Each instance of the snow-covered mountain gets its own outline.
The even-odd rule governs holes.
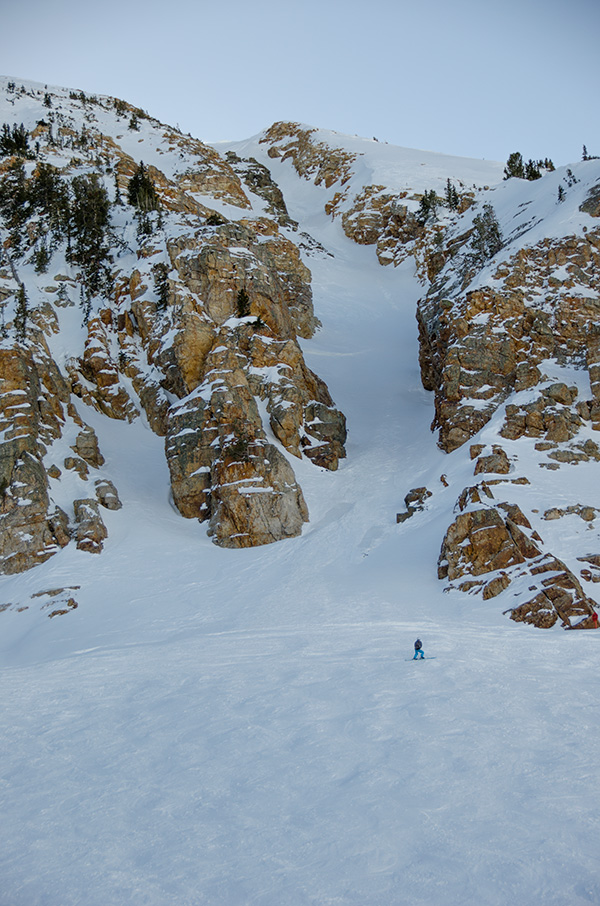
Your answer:
[[[1,628],[4,728],[2,754],[2,904],[343,904],[590,903],[600,898],[594,854],[597,800],[592,777],[600,741],[592,717],[597,688],[597,634],[563,628],[592,628],[600,561],[598,467],[598,303],[600,161],[591,158],[529,179],[503,179],[504,165],[405,149],[291,123],[279,123],[248,141],[211,147],[116,99],[2,79],[0,329]],[[433,664],[409,662],[417,634]]]

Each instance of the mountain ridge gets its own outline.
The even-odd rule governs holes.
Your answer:
[[[437,399],[434,419],[447,452],[473,439],[510,395],[552,381],[530,360],[536,343],[540,365],[553,352],[530,333],[528,354],[516,350],[506,366],[506,315],[527,319],[536,310],[535,259],[529,266],[524,250],[542,245],[541,254],[564,263],[543,265],[554,281],[547,306],[581,305],[583,331],[563,343],[558,363],[595,368],[596,345],[586,336],[585,322],[594,313],[596,253],[589,204],[598,180],[597,162],[589,161],[551,172],[534,181],[501,178],[501,165],[397,148],[296,123],[277,123],[251,140],[209,146],[166,127],[121,100],[3,80],[7,142],[24,121],[32,143],[22,173],[33,192],[45,172],[76,187],[78,175],[102,186],[110,206],[109,265],[89,275],[85,248],[79,261],[70,247],[72,223],[56,227],[52,212],[31,202],[24,250],[13,246],[20,226],[10,229],[11,203],[5,200],[2,310],[6,334],[4,416],[5,527],[3,554],[4,572],[19,571],[57,553],[72,540],[85,551],[101,551],[108,535],[103,517],[107,498],[117,507],[119,485],[103,466],[102,445],[78,411],[76,401],[127,422],[140,418],[165,441],[173,502],[184,516],[208,521],[210,534],[223,546],[250,546],[300,534],[311,513],[294,475],[295,461],[305,458],[334,471],[345,454],[346,420],[322,379],[305,363],[299,339],[309,340],[320,326],[312,301],[310,265],[333,254],[289,215],[287,198],[307,225],[319,217],[357,246],[374,246],[379,265],[413,269],[423,292],[417,308],[422,381]],[[537,424],[518,433],[541,438],[551,458],[542,467],[596,460],[594,435],[563,449],[587,423],[596,428],[596,408],[577,391],[539,398]],[[595,606],[570,568],[555,568],[559,609],[542,600],[565,626],[586,625]],[[14,340],[19,286],[38,296],[27,312],[41,372],[32,358],[20,360]],[[506,595],[511,580],[491,554],[486,582],[464,570],[463,590]],[[498,221],[498,248],[474,248],[486,206]],[[23,441],[18,398],[50,381],[48,390],[27,400],[32,416]],[[147,180],[158,200],[149,206],[130,194],[134,177]],[[69,454],[54,463],[50,449],[62,437],[70,437]],[[18,173],[18,158],[5,153],[2,171],[4,181]],[[65,354],[60,321],[68,325],[66,345],[80,344],[79,355]],[[499,457],[480,458],[476,469],[498,469]],[[516,428],[504,427],[489,449],[498,447],[502,436],[517,440]],[[509,401],[507,419],[532,417]],[[79,327],[72,307],[78,290],[84,317]],[[572,243],[573,231],[582,238],[565,256],[562,245]],[[502,473],[514,470],[503,449]],[[549,195],[568,183],[563,200]],[[53,346],[64,349],[51,367]],[[103,273],[109,288],[95,291]],[[560,268],[578,272],[559,280]],[[496,320],[487,313],[490,303],[499,313]],[[464,299],[475,310],[465,318]],[[435,336],[443,322],[443,346]],[[50,247],[54,278],[48,277]],[[487,364],[477,372],[482,351]],[[67,499],[79,482],[79,496]],[[498,302],[507,290],[512,301]],[[21,280],[14,261],[28,277]],[[433,197],[434,210],[423,207]]]

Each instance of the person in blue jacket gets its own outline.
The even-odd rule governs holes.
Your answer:
[[[424,658],[424,654],[421,640],[417,639],[414,644],[414,649],[415,651],[413,659],[417,659],[420,655],[421,660]]]

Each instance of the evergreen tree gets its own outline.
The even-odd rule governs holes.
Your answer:
[[[18,126],[14,125],[10,127],[5,123],[0,134],[0,156],[17,155],[17,156],[28,157],[32,156],[29,147],[29,136],[27,131],[22,123]]]
[[[559,203],[564,201],[566,196],[565,190],[564,189],[562,185],[559,185],[558,190],[558,201]]]
[[[16,305],[14,321],[16,339],[20,342],[25,342],[26,336],[26,330],[28,314],[28,301],[24,285],[20,284],[16,299]]]
[[[582,160],[585,161],[589,160],[589,158],[586,146],[584,143],[583,147]]]
[[[109,281],[108,263],[110,259],[107,237],[110,223],[110,202],[105,188],[100,182],[97,174],[75,176],[71,184],[73,194],[70,220],[74,242],[70,255],[71,260],[82,267],[85,286],[88,293],[93,295],[99,292]]]
[[[422,196],[417,214],[418,219],[424,224],[431,216],[435,217],[439,200],[434,189],[430,190],[426,190]]]
[[[29,186],[29,195],[33,209],[40,214],[48,216],[50,229],[56,239],[62,239],[67,230],[67,222],[70,216],[68,190],[66,185],[57,169],[45,163],[40,163],[34,173]]]
[[[481,265],[491,258],[502,248],[503,244],[500,227],[493,207],[489,203],[483,205],[483,210],[481,215],[477,215],[473,220],[474,232],[471,242],[472,248],[474,249],[476,261]]]
[[[571,187],[576,184],[579,180],[575,176],[570,168],[567,168],[566,172],[567,182],[568,186]]]
[[[525,166],[525,178],[528,180],[535,180],[541,178],[541,173],[539,167],[540,162],[536,162],[530,159]]]
[[[525,178],[525,170],[522,156],[520,152],[514,152],[510,154],[505,167],[504,174],[504,179],[508,179],[513,177],[520,178]]]
[[[64,281],[60,280],[58,288],[57,299],[59,303],[63,307],[71,304],[68,293],[67,287]]]
[[[122,198],[119,185],[117,172],[115,170],[114,177],[114,190],[115,188],[114,204],[120,206],[122,205]]]
[[[168,305],[169,297],[169,283],[168,278],[169,272],[169,268],[166,263],[162,262],[154,265],[152,269],[153,275],[154,290],[158,299],[157,307],[162,310]]]
[[[18,159],[12,162],[0,182],[0,213],[9,231],[10,243],[14,253],[19,257],[22,253],[22,244],[24,240],[24,226],[32,211],[25,171],[22,160]]]
[[[445,195],[445,199],[448,206],[451,210],[457,210],[459,206],[459,198],[458,193],[455,187],[448,177],[447,181]]]
[[[41,274],[46,273],[51,259],[51,256],[45,241],[45,240],[40,244],[39,248],[34,251],[34,269],[37,274]]]
[[[128,203],[135,207],[139,210],[147,213],[148,212],[159,209],[159,201],[153,181],[148,174],[142,161],[133,176],[130,180],[128,185],[127,194]]]
[[[83,282],[80,286],[80,306],[83,311],[83,323],[87,325],[91,313],[92,301],[92,296]]]

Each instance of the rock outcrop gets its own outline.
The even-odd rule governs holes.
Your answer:
[[[51,359],[41,337],[35,350],[16,347],[0,348],[0,504],[0,571],[6,573],[20,572],[46,559],[69,542],[68,517],[51,501],[43,457],[53,440],[60,435],[69,390]]]
[[[451,285],[457,271],[444,272],[419,305],[420,360],[424,387],[436,391],[434,427],[439,428],[439,442],[444,451],[454,450],[476,434],[511,393],[530,389],[543,381],[543,362],[548,359],[585,366],[590,371],[591,399],[588,403],[589,416],[598,426],[596,370],[599,359],[598,340],[593,326],[600,318],[600,302],[593,291],[600,268],[600,229],[559,240],[544,240],[529,249],[521,249],[507,261],[499,264],[491,278],[492,285],[462,292],[459,284]],[[544,400],[508,411],[505,437],[536,431],[538,436],[573,436],[582,416],[576,412],[564,415],[572,392],[554,394],[547,387]],[[545,417],[541,412],[549,407],[555,411]]]
[[[106,528],[91,528],[92,517],[77,516],[76,500],[69,514],[54,500],[51,479],[59,486],[62,472],[52,460],[54,449],[66,433],[74,434],[73,455],[64,456],[63,469],[77,473],[82,486],[90,477],[90,469],[97,471],[104,463],[95,432],[81,421],[70,400],[69,388],[51,356],[42,333],[36,330],[31,332],[27,348],[14,345],[0,349],[0,378],[2,389],[0,402],[0,572],[8,574],[24,571],[48,559],[75,538],[78,546],[85,550],[100,550]],[[99,499],[118,500],[116,489],[108,479],[100,479],[98,493]]]
[[[324,382],[307,367],[298,338],[311,338],[319,324],[313,310],[310,272],[290,236],[298,229],[268,168],[254,159],[225,154],[163,125],[120,100],[57,92],[47,109],[48,92],[25,91],[29,104],[39,103],[35,170],[24,174],[24,191],[33,193],[27,216],[13,214],[6,203],[0,276],[3,340],[0,344],[1,400],[0,478],[2,531],[0,570],[15,571],[35,566],[71,540],[86,552],[99,553],[107,536],[99,508],[118,510],[122,505],[94,433],[79,417],[72,401],[76,398],[109,418],[130,423],[144,417],[152,431],[164,437],[174,501],[184,517],[204,519],[215,542],[225,548],[258,545],[298,535],[309,513],[290,461],[304,456],[319,467],[334,470],[345,455],[346,425]],[[295,145],[277,153],[293,155],[299,171],[328,186],[340,178],[353,156],[315,147],[308,131],[299,129],[292,139],[282,127],[279,139]],[[61,343],[50,341],[73,316],[74,301],[80,299],[83,330],[66,354]],[[131,143],[122,139],[125,130],[140,132],[139,142],[153,160],[148,166],[131,156]],[[17,158],[0,161],[0,178],[7,187],[22,164]],[[64,500],[68,480],[77,488],[76,500]],[[71,199],[67,226],[59,199]],[[79,154],[101,163],[90,176],[90,162]],[[79,217],[79,198],[89,207]],[[270,139],[279,140],[276,125]],[[54,491],[63,507],[54,505]]]
[[[545,551],[542,539],[532,528],[528,519],[517,505],[496,501],[489,485],[484,483],[465,489],[457,505],[460,511],[444,537],[438,563],[438,576],[464,592],[481,593],[484,601],[500,595],[506,600],[507,589],[512,585],[518,587],[517,597],[527,598],[504,611],[515,621],[530,623],[540,628],[549,628],[559,621],[564,628],[591,628],[595,602],[585,594],[578,579],[562,560]]]

